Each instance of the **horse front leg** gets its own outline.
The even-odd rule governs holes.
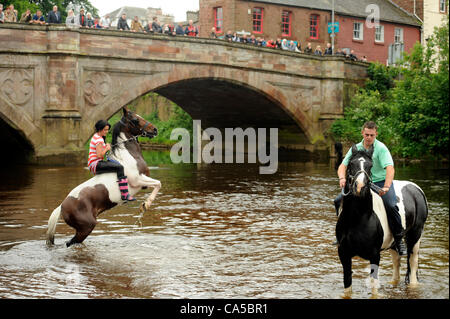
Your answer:
[[[379,283],[378,274],[380,257],[380,253],[378,251],[370,260],[370,264],[371,262],[370,269],[370,273],[368,281],[368,287],[371,288],[372,296],[372,298],[377,298],[378,294]]]
[[[341,246],[339,246],[338,251],[339,256],[341,263],[343,267],[344,283],[344,293],[343,298],[347,299],[351,298],[352,292],[352,263],[351,256],[347,255],[344,251]]]
[[[152,203],[155,199],[161,187],[161,183],[160,181],[141,174],[139,177],[134,180],[132,186],[140,188],[145,187],[149,187],[153,188],[153,190],[146,200],[142,203],[141,208],[141,212],[145,212],[145,211],[149,210]]]

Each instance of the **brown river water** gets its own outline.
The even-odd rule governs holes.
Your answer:
[[[73,230],[60,219],[56,231],[56,245],[52,248],[46,247],[45,238],[48,217],[69,191],[90,176],[85,167],[38,167],[28,166],[6,167],[1,168],[0,205],[0,298],[259,298],[330,299],[341,298],[343,290],[342,270],[333,241],[336,218],[332,200],[340,192],[333,163],[301,162],[280,162],[277,174],[259,175],[257,165],[231,164],[198,166],[194,164],[151,164],[151,176],[162,182],[162,188],[150,211],[143,216],[141,225],[137,223],[139,203],[151,192],[146,189],[136,196],[138,201],[114,208],[100,215],[95,229],[83,244],[65,248],[65,242],[73,236]],[[402,257],[401,282],[397,287],[390,284],[392,262],[388,251],[383,252],[380,264],[380,297],[391,299],[449,299],[449,187],[448,164],[396,165],[396,179],[410,180],[422,187],[428,198],[430,211],[422,239],[419,263],[419,287],[409,288],[403,281],[406,271],[406,258]],[[366,282],[370,268],[369,261],[353,258],[353,298],[371,298]]]

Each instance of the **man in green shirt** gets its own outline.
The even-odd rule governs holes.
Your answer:
[[[389,226],[393,235],[396,249],[400,255],[406,255],[407,253],[405,245],[402,240],[404,234],[404,230],[401,223],[401,219],[397,205],[397,200],[393,184],[395,171],[392,157],[387,147],[381,142],[376,139],[378,134],[376,124],[370,120],[363,125],[362,132],[363,140],[355,146],[360,150],[368,150],[373,145],[374,151],[372,156],[373,164],[371,171],[373,183],[381,188],[379,194],[383,201],[386,211]],[[337,172],[338,174],[340,188],[344,188],[346,183],[346,171],[352,152],[351,148],[347,153]],[[342,194],[339,194],[334,201],[337,212],[342,200]]]

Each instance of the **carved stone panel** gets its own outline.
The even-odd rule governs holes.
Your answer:
[[[96,106],[103,103],[108,96],[112,93],[113,89],[113,84],[111,78],[108,74],[104,72],[88,71],[85,75],[83,86],[83,90],[84,98],[87,103],[92,106]]]
[[[32,101],[33,95],[33,69],[19,68],[15,68],[13,69],[0,70],[0,96],[12,105],[21,107],[25,106],[28,102]]]
[[[316,102],[316,97],[314,96],[315,90],[317,90],[316,86],[312,85],[308,85],[291,83],[277,82],[269,81],[270,84],[275,86],[282,90],[288,97],[292,107],[298,111],[302,112],[306,119],[311,122],[314,122],[315,118],[314,110],[314,106]]]

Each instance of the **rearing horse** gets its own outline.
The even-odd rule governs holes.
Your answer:
[[[396,250],[392,247],[394,240],[388,225],[385,207],[381,198],[376,192],[372,191],[371,175],[373,147],[367,152],[363,150],[359,151],[353,144],[352,153],[346,173],[346,185],[342,191],[343,197],[341,209],[336,227],[336,233],[339,257],[344,271],[344,297],[350,297],[352,280],[352,257],[357,256],[370,261],[371,265],[370,281],[372,290],[376,293],[380,255],[381,250],[390,249],[393,262],[393,272],[392,283],[398,283],[399,279],[400,257]],[[417,284],[418,255],[421,236],[428,213],[427,201],[424,193],[417,185],[411,182],[394,180],[393,185],[398,199],[397,203],[405,232],[405,238],[407,246],[407,272],[405,281],[413,285]]]
[[[82,242],[93,230],[97,222],[97,216],[104,211],[124,202],[121,198],[120,191],[118,186],[116,173],[104,173],[95,176],[73,189],[64,200],[52,213],[48,221],[47,244],[54,245],[54,236],[57,222],[61,214],[65,222],[76,230],[75,236],[65,244],[69,247],[73,244]],[[149,169],[142,155],[141,149],[137,141],[138,136],[151,138],[157,135],[157,129],[152,124],[133,112],[123,108],[123,116],[119,122],[115,124],[113,129],[112,150],[109,158],[117,161],[124,166],[124,174],[128,176],[129,192],[132,196],[144,188],[152,187],[153,191],[141,207],[142,211],[148,210],[161,187],[161,182],[149,177]]]

